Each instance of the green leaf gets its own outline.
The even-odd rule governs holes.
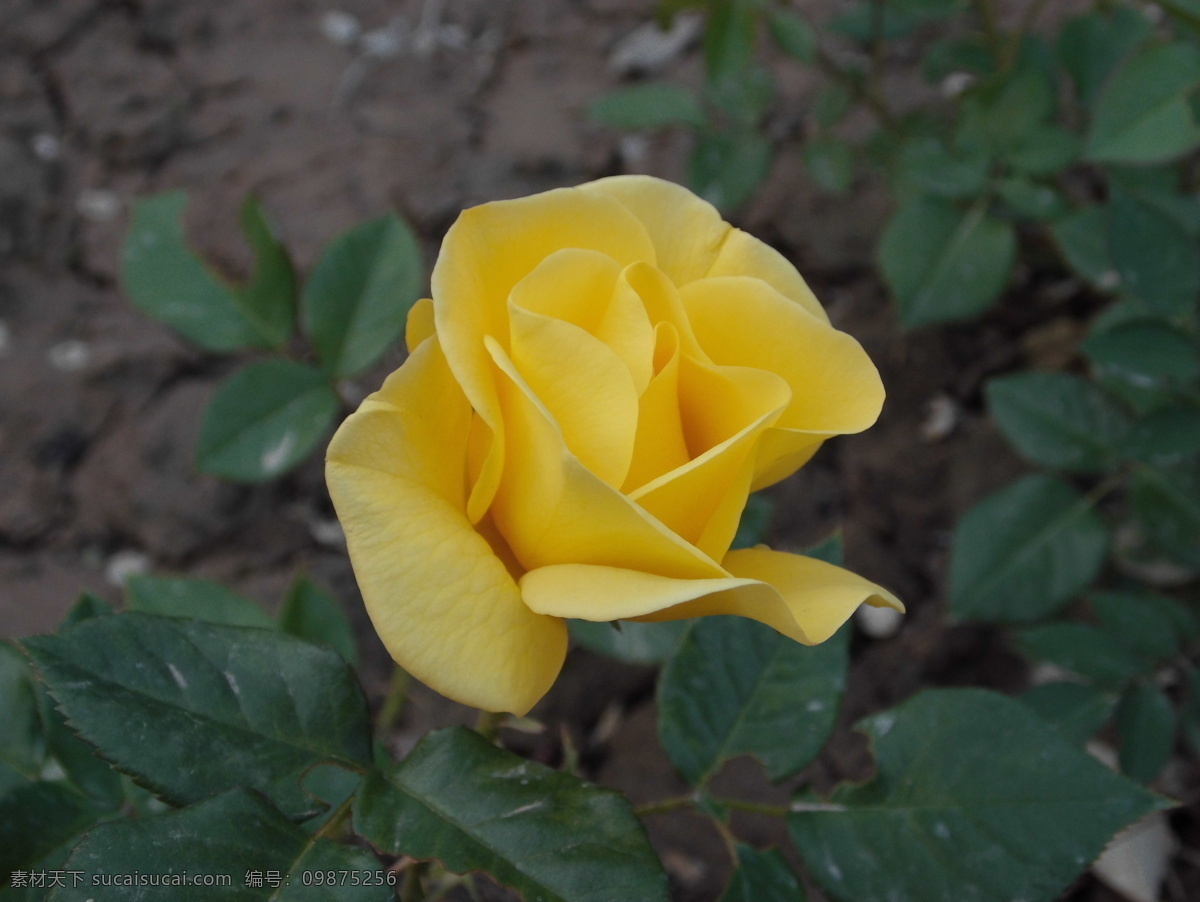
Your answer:
[[[1008,178],[1000,181],[997,186],[997,193],[1007,208],[1018,218],[1036,221],[1043,221],[1060,217],[1066,212],[1067,207],[1059,193],[1052,187],[1023,178]]]
[[[948,321],[968,319],[985,311],[1006,287],[1015,258],[1016,242],[1012,226],[991,218],[981,204],[963,214],[944,200],[922,197],[906,203],[889,222],[879,247],[880,263],[886,281],[899,302],[901,323],[908,328]]]
[[[404,331],[408,311],[419,297],[423,275],[423,265],[416,239],[408,225],[396,215],[389,214],[350,229],[338,237],[323,250],[304,287],[301,298],[302,321],[306,333],[311,337],[324,371],[334,378],[351,377],[374,363]]]
[[[872,739],[878,774],[864,786],[839,786],[828,805],[814,805],[788,816],[790,834],[815,880],[838,902],[921,902],[971,899],[980,902],[1010,902],[1015,899],[1050,902],[1098,855],[1115,832],[1148,813],[1168,806],[1165,801],[1109,771],[1015,700],[976,688],[924,691],[896,709],[869,717],[857,726]]]
[[[1150,36],[1152,30],[1148,19],[1133,9],[1125,6],[1118,6],[1109,16],[1096,11],[1073,19],[1063,26],[1058,42],[1057,51],[1061,62],[1073,79],[1078,97],[1083,105],[1091,106],[1109,75],[1133,50]]]
[[[1172,609],[1177,603],[1171,599],[1145,592],[1123,591],[1092,592],[1089,600],[1101,623],[1110,634],[1124,645],[1150,661],[1169,659],[1180,650],[1182,638]]]
[[[334,649],[352,666],[358,663],[357,648],[353,629],[343,610],[334,597],[304,576],[300,576],[294,582],[279,613],[279,625],[286,632],[305,640],[323,643]]]
[[[186,201],[185,192],[174,191],[142,199],[134,204],[131,225],[122,250],[122,277],[125,290],[134,304],[145,314],[168,325],[193,342],[214,351],[228,351],[246,347],[265,347],[272,343],[255,326],[242,308],[238,296],[214,276],[186,245],[182,217]]]
[[[1031,708],[1044,720],[1075,745],[1085,744],[1109,718],[1115,706],[1115,698],[1109,694],[1092,687],[1072,682],[1053,682],[1033,687],[1021,694],[1020,700]]]
[[[899,157],[899,174],[902,179],[914,185],[928,195],[953,198],[976,198],[983,192],[987,184],[989,161],[983,154],[953,154],[942,141],[932,137],[921,137],[908,141],[904,144]]]
[[[673,653],[690,621],[684,620],[656,623],[620,622],[618,627],[614,623],[571,620],[569,624],[570,635],[578,643],[601,654],[634,664],[660,664]]]
[[[1087,624],[1068,622],[1059,622],[1023,630],[1018,637],[1018,644],[1026,654],[1037,659],[1049,660],[1067,670],[1089,679],[1104,687],[1120,688],[1143,671],[1144,661],[1104,630]]]
[[[718,82],[734,78],[747,67],[754,53],[755,31],[757,13],[755,0],[710,0],[708,21],[705,29],[703,43],[705,59],[709,81]]]
[[[869,42],[875,38],[890,39],[902,37],[926,22],[947,17],[961,10],[965,4],[962,0],[890,0],[880,6],[877,18],[875,5],[869,2],[861,3],[853,9],[836,17],[829,25],[830,30],[846,35],[862,42]]]
[[[989,411],[1006,439],[1027,459],[1039,465],[1080,473],[1103,473],[1114,464],[1117,451],[1130,427],[1126,416],[1095,386],[1077,377],[1062,373],[1025,372],[991,379],[985,389]]]
[[[1027,133],[1007,154],[1005,159],[1014,170],[1027,175],[1040,176],[1053,175],[1069,167],[1079,157],[1082,147],[1080,137],[1056,125],[1043,125]]]
[[[43,859],[70,842],[94,823],[101,814],[95,804],[64,783],[58,782],[28,782],[13,787],[0,795],[0,874],[4,883],[13,871],[31,868]]]
[[[82,740],[67,726],[64,716],[53,704],[44,686],[40,686],[40,703],[50,758],[44,772],[59,772],[74,788],[94,802],[97,811],[113,811],[121,806],[126,799],[121,777],[108,763],[98,756],[95,748]]]
[[[134,613],[88,620],[62,636],[29,638],[24,643],[46,685],[76,731],[119,768],[175,805],[194,802],[239,785],[259,789],[291,816],[300,818],[320,811],[322,806],[301,789],[298,778],[315,764],[331,761],[354,767],[371,759],[366,704],[352,672],[336,653],[279,632],[223,626]]]
[[[1140,684],[1132,687],[1122,697],[1116,712],[1116,725],[1120,740],[1119,760],[1122,772],[1140,782],[1149,783],[1156,779],[1166,764],[1173,750],[1177,727],[1177,718],[1175,708],[1165,694],[1156,686]]]
[[[1089,205],[1063,217],[1050,226],[1050,231],[1064,258],[1073,271],[1093,285],[1104,290],[1111,290],[1119,283],[1119,275],[1113,265],[1108,243],[1108,212],[1106,207]]]
[[[741,516],[736,534],[731,545],[733,549],[749,548],[765,542],[775,514],[776,505],[772,498],[762,493],[754,493],[749,496]]]
[[[1194,461],[1183,465],[1139,468],[1134,475],[1131,491],[1131,500],[1143,532],[1155,546],[1190,566],[1200,566],[1200,469]]]
[[[738,131],[730,133],[709,133],[701,135],[689,161],[689,180],[694,190],[723,212],[737,209],[751,197],[767,174],[771,162],[772,145],[764,136],[752,131]]]
[[[1123,443],[1122,450],[1124,455],[1131,459],[1154,466],[1167,466],[1182,463],[1200,453],[1200,410],[1188,405],[1176,404],[1153,411],[1137,421]]]
[[[139,575],[129,578],[126,589],[126,603],[131,611],[181,618],[192,618],[210,623],[232,626],[263,627],[270,628],[274,626],[273,620],[259,605],[210,580],[187,578],[161,577]]]
[[[1187,98],[1188,93],[1200,83],[1200,50],[1188,43],[1178,42],[1147,47],[1128,60],[1106,84],[1095,105],[1095,114],[1084,152],[1089,161],[1100,162],[1159,163],[1178,157],[1200,144],[1200,130]]]
[[[280,349],[288,342],[294,327],[296,300],[296,278],[289,256],[274,234],[257,199],[250,195],[242,205],[240,216],[243,231],[255,254],[255,273],[250,283],[236,290],[241,308],[270,346]]]
[[[741,755],[752,755],[761,761],[770,778],[778,781],[803,769],[817,756],[833,729],[845,684],[850,630],[845,628],[821,646],[804,646],[755,621],[738,617],[705,617],[694,622],[660,677],[658,691],[659,729],[661,742],[678,770],[691,785],[702,785],[714,776],[724,762]]]
[[[820,188],[834,195],[844,194],[851,186],[854,174],[854,151],[851,143],[839,138],[827,135],[815,137],[805,143],[802,152],[802,157],[810,175]]]
[[[302,462],[327,432],[338,409],[339,398],[321,373],[313,368],[284,359],[271,359],[246,365],[223,382],[205,412],[196,449],[196,464],[203,471],[237,481],[260,482],[279,476]]]
[[[1039,619],[1057,611],[1094,580],[1104,562],[1108,541],[1107,529],[1087,499],[1063,482],[1043,474],[1024,477],[980,502],[963,516],[955,530],[951,549],[950,570],[951,609],[955,616],[967,619],[1018,622]]]
[[[455,727],[427,734],[389,779],[372,771],[357,798],[354,813],[355,830],[384,853],[439,860],[451,872],[483,871],[528,899],[544,902],[580,902],[593,899],[667,900],[666,879],[643,830],[622,796],[501,750],[473,731]]]
[[[23,655],[9,643],[0,641],[0,723],[4,723],[4,729],[0,731],[0,766],[5,765],[26,779],[37,779],[46,755],[46,741],[39,712],[34,678]],[[4,781],[0,779],[0,793],[4,788]]]
[[[995,156],[1005,156],[1019,150],[1032,135],[1047,124],[1055,112],[1055,90],[1051,73],[1027,47],[1015,68],[1000,72],[964,96],[956,142],[961,149],[973,149]]]
[[[675,125],[687,125],[699,128],[705,125],[707,118],[699,102],[689,90],[677,84],[665,82],[652,82],[610,92],[592,103],[588,110],[590,118],[607,125],[624,130],[651,129]]]
[[[813,103],[812,115],[820,126],[827,129],[843,119],[848,112],[853,108],[855,96],[849,87],[841,82],[833,82],[823,86],[818,92]]]
[[[383,871],[374,856],[367,851],[311,836],[291,822],[258,793],[236,789],[182,810],[149,818],[112,822],[93,829],[72,853],[66,867],[86,875],[80,886],[56,889],[52,902],[83,902],[98,897],[108,902],[251,902],[255,900],[282,902],[383,902],[395,898],[395,875]],[[185,884],[112,886],[99,893],[90,883],[96,875],[171,875],[173,879],[216,878],[214,886]]]
[[[1189,313],[1200,295],[1200,250],[1177,222],[1153,206],[1127,192],[1116,190],[1110,199],[1109,250],[1116,269],[1127,292],[1146,301],[1157,313],[1171,317]]]
[[[985,38],[978,34],[957,38],[952,38],[936,41],[928,46],[924,54],[923,74],[928,82],[937,83],[956,72],[965,72],[980,76],[986,76],[994,73],[996,61]]]
[[[100,616],[105,616],[114,612],[112,606],[102,599],[89,592],[83,592],[68,611],[59,630],[66,629],[85,620]]]
[[[816,60],[817,46],[817,37],[805,19],[791,10],[779,7],[770,7],[767,13],[767,21],[770,34],[780,48],[793,57],[805,63],[812,63]]]
[[[719,902],[804,902],[806,896],[796,877],[781,854],[776,850],[760,851],[739,843],[737,847],[738,866]]]
[[[1092,335],[1081,344],[1081,348],[1102,375],[1119,377],[1136,384],[1159,383],[1186,385],[1200,378],[1200,348],[1189,334],[1161,320],[1133,320]]]

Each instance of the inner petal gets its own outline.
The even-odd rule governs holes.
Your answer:
[[[678,332],[670,323],[661,323],[655,328],[656,342],[653,358],[655,374],[639,398],[638,422],[631,464],[622,490],[627,492],[637,489],[663,474],[687,463],[689,457],[680,414],[678,387],[680,361]]]

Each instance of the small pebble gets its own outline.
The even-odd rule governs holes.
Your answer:
[[[335,519],[326,519],[316,518],[309,525],[310,533],[315,541],[322,545],[337,548],[345,547],[346,542],[344,531],[339,521]]]
[[[1115,270],[1109,270],[1100,274],[1096,281],[1097,288],[1107,291],[1115,290],[1121,283],[1121,278],[1119,273]]]
[[[120,214],[122,207],[121,199],[115,192],[105,189],[86,189],[77,196],[76,207],[78,213],[86,219],[96,222],[107,222],[113,220]]]
[[[354,43],[361,33],[361,27],[357,18],[352,14],[339,10],[333,10],[323,14],[320,21],[320,28],[323,36],[333,43],[340,46],[349,46]]]
[[[671,27],[663,31],[654,21],[645,23],[619,40],[609,56],[609,69],[616,74],[623,75],[638,72],[646,73],[660,70],[678,58],[703,30],[703,17],[697,14],[682,14],[674,17]]]
[[[77,372],[86,368],[91,359],[91,350],[88,344],[80,340],[70,339],[54,345],[48,350],[48,359],[52,366],[62,372]]]
[[[650,141],[644,134],[632,133],[623,135],[618,139],[618,153],[622,163],[622,169],[631,172],[642,172],[647,168],[649,161]]]
[[[1127,828],[1115,837],[1092,867],[1093,874],[1109,887],[1131,902],[1158,902],[1170,861],[1178,847],[1178,840],[1172,832],[1163,812],[1154,812]]]
[[[124,587],[130,577],[147,573],[151,568],[150,558],[142,552],[131,549],[126,549],[113,554],[105,564],[105,578],[112,586]]]
[[[893,636],[899,631],[904,616],[899,612],[889,607],[874,607],[863,603],[855,613],[856,624],[863,633],[872,639],[885,639]]]
[[[52,162],[58,160],[61,156],[61,143],[57,137],[48,133],[39,133],[32,138],[31,147],[35,156],[46,162]]]
[[[390,26],[371,31],[363,35],[362,42],[363,53],[368,56],[378,58],[391,58],[399,55],[403,46],[402,36],[397,30]]]
[[[951,99],[959,96],[972,86],[976,79],[972,73],[959,71],[951,73],[944,78],[940,86],[941,93],[946,98]]]
[[[929,401],[927,405],[927,414],[920,427],[920,433],[923,440],[927,442],[932,442],[940,440],[948,436],[955,428],[959,419],[959,407],[953,399],[946,395],[938,395]]]

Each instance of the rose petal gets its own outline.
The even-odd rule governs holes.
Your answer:
[[[678,331],[668,323],[660,323],[655,330],[654,376],[639,398],[638,422],[631,465],[622,490],[628,493],[658,477],[687,463],[689,456],[683,430],[678,397],[678,382],[680,361]]]
[[[618,565],[685,579],[723,576],[723,572],[714,561],[678,537],[630,500],[589,471],[568,449],[552,416],[538,400],[497,341],[490,338],[485,341],[497,367],[499,395],[509,443],[504,476],[492,510],[496,525],[525,569],[564,563]]]
[[[638,394],[628,367],[607,345],[574,324],[511,306],[511,359],[535,396],[541,401],[559,426],[568,449],[592,472],[613,487],[619,487],[625,479],[631,461],[638,418]]]
[[[464,516],[462,478],[470,416],[469,405],[453,380],[435,340],[423,342],[377,396],[343,423],[330,446],[326,471],[330,493],[345,531],[352,563],[368,611],[382,641],[399,664],[440,693],[468,705],[522,715],[549,689],[561,668],[568,642],[562,620],[534,613],[522,601],[513,577]]]
[[[581,186],[585,190],[605,195],[619,201],[641,221],[655,246],[658,266],[678,287],[708,275],[731,228],[713,206],[682,186],[660,179],[638,174],[606,178]]]
[[[763,280],[787,298],[795,302],[819,319],[828,322],[828,315],[797,270],[783,255],[760,240],[738,229],[731,229],[713,265],[706,275],[707,279],[728,276],[747,276]]]
[[[503,467],[505,440],[490,357],[484,346],[484,336],[492,336],[506,349],[508,345],[508,297],[514,286],[548,256],[564,247],[597,250],[624,266],[637,261],[655,262],[654,247],[640,222],[623,205],[605,196],[576,189],[558,189],[529,197],[486,204],[465,210],[447,233],[431,278],[437,332],[448,362],[471,405],[493,431],[493,442],[468,502],[468,516],[475,523],[485,514],[493,499]]]
[[[410,309],[407,317],[405,334],[406,346],[410,352],[414,351],[419,344],[435,333],[434,312],[432,299],[424,298],[417,301]]]

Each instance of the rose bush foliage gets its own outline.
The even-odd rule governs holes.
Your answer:
[[[675,184],[629,175],[466,210],[448,232],[432,275],[432,298],[414,306],[408,324],[409,359],[340,427],[327,452],[327,479],[368,611],[388,651],[411,673],[450,698],[484,709],[524,714],[548,690],[562,666],[568,642],[565,618],[656,621],[725,613],[753,618],[804,644],[827,640],[861,603],[902,607],[891,593],[839,567],[763,547],[729,551],[748,494],[794,473],[829,436],[862,431],[877,419],[884,393],[877,371],[855,339],[837,330],[794,267],[769,246],[724,222],[713,207]]]

